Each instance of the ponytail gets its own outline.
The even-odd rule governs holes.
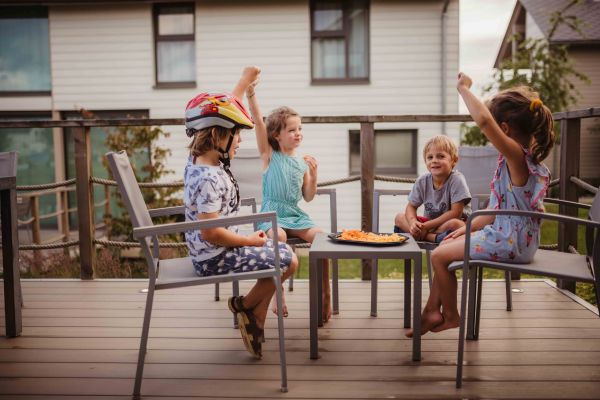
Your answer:
[[[554,123],[551,111],[545,105],[539,104],[541,105],[534,110],[532,129],[533,127],[532,134],[533,141],[531,147],[532,156],[535,162],[539,163],[547,157],[555,142]]]

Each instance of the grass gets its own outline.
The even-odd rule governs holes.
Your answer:
[[[379,263],[378,275],[379,279],[403,279],[404,273],[404,265],[402,261],[396,260],[380,260]],[[339,260],[339,279],[361,279],[361,271],[362,269],[361,260],[353,259],[351,260]],[[554,221],[546,221],[542,221],[541,234],[541,244],[553,244],[558,242],[558,223]],[[596,305],[596,301],[593,284],[577,283],[576,292],[577,295],[590,303]],[[308,279],[308,257],[300,257],[300,265],[298,277],[302,279]],[[484,279],[504,279],[504,272],[498,270],[484,269]],[[584,227],[580,226],[578,233],[578,242],[577,249],[581,254],[585,254],[586,249],[584,235]],[[558,205],[549,204],[546,211],[550,213],[558,213]],[[423,279],[427,279],[428,275],[426,265],[425,255],[423,255],[422,263],[423,267]],[[587,218],[587,210],[579,210],[579,218]],[[538,276],[524,274],[522,278],[541,278]]]

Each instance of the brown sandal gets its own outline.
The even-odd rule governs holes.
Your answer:
[[[257,324],[254,315],[251,310],[247,309],[243,306],[243,296],[235,296],[228,299],[228,307],[236,316],[238,322],[238,326],[245,346],[248,352],[256,358],[261,360],[262,356],[262,342],[264,342],[264,330],[260,329]]]

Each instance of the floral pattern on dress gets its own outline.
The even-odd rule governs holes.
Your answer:
[[[495,222],[472,234],[470,253],[471,258],[505,262],[530,263],[539,246],[540,230],[540,220],[536,218],[513,216],[496,216]],[[546,194],[550,178],[549,169],[542,163],[536,165],[528,151],[524,149],[524,155],[529,172],[529,178],[524,186],[517,186],[511,183],[507,161],[501,153],[498,159],[498,165],[490,185],[491,189],[490,200],[488,208],[493,209],[532,211],[544,212],[543,199]]]

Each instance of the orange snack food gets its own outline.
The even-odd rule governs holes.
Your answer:
[[[344,230],[339,238],[344,240],[355,241],[371,242],[378,243],[392,243],[403,242],[405,239],[405,237],[395,234],[387,235],[383,235],[370,232],[364,232],[360,230]]]

